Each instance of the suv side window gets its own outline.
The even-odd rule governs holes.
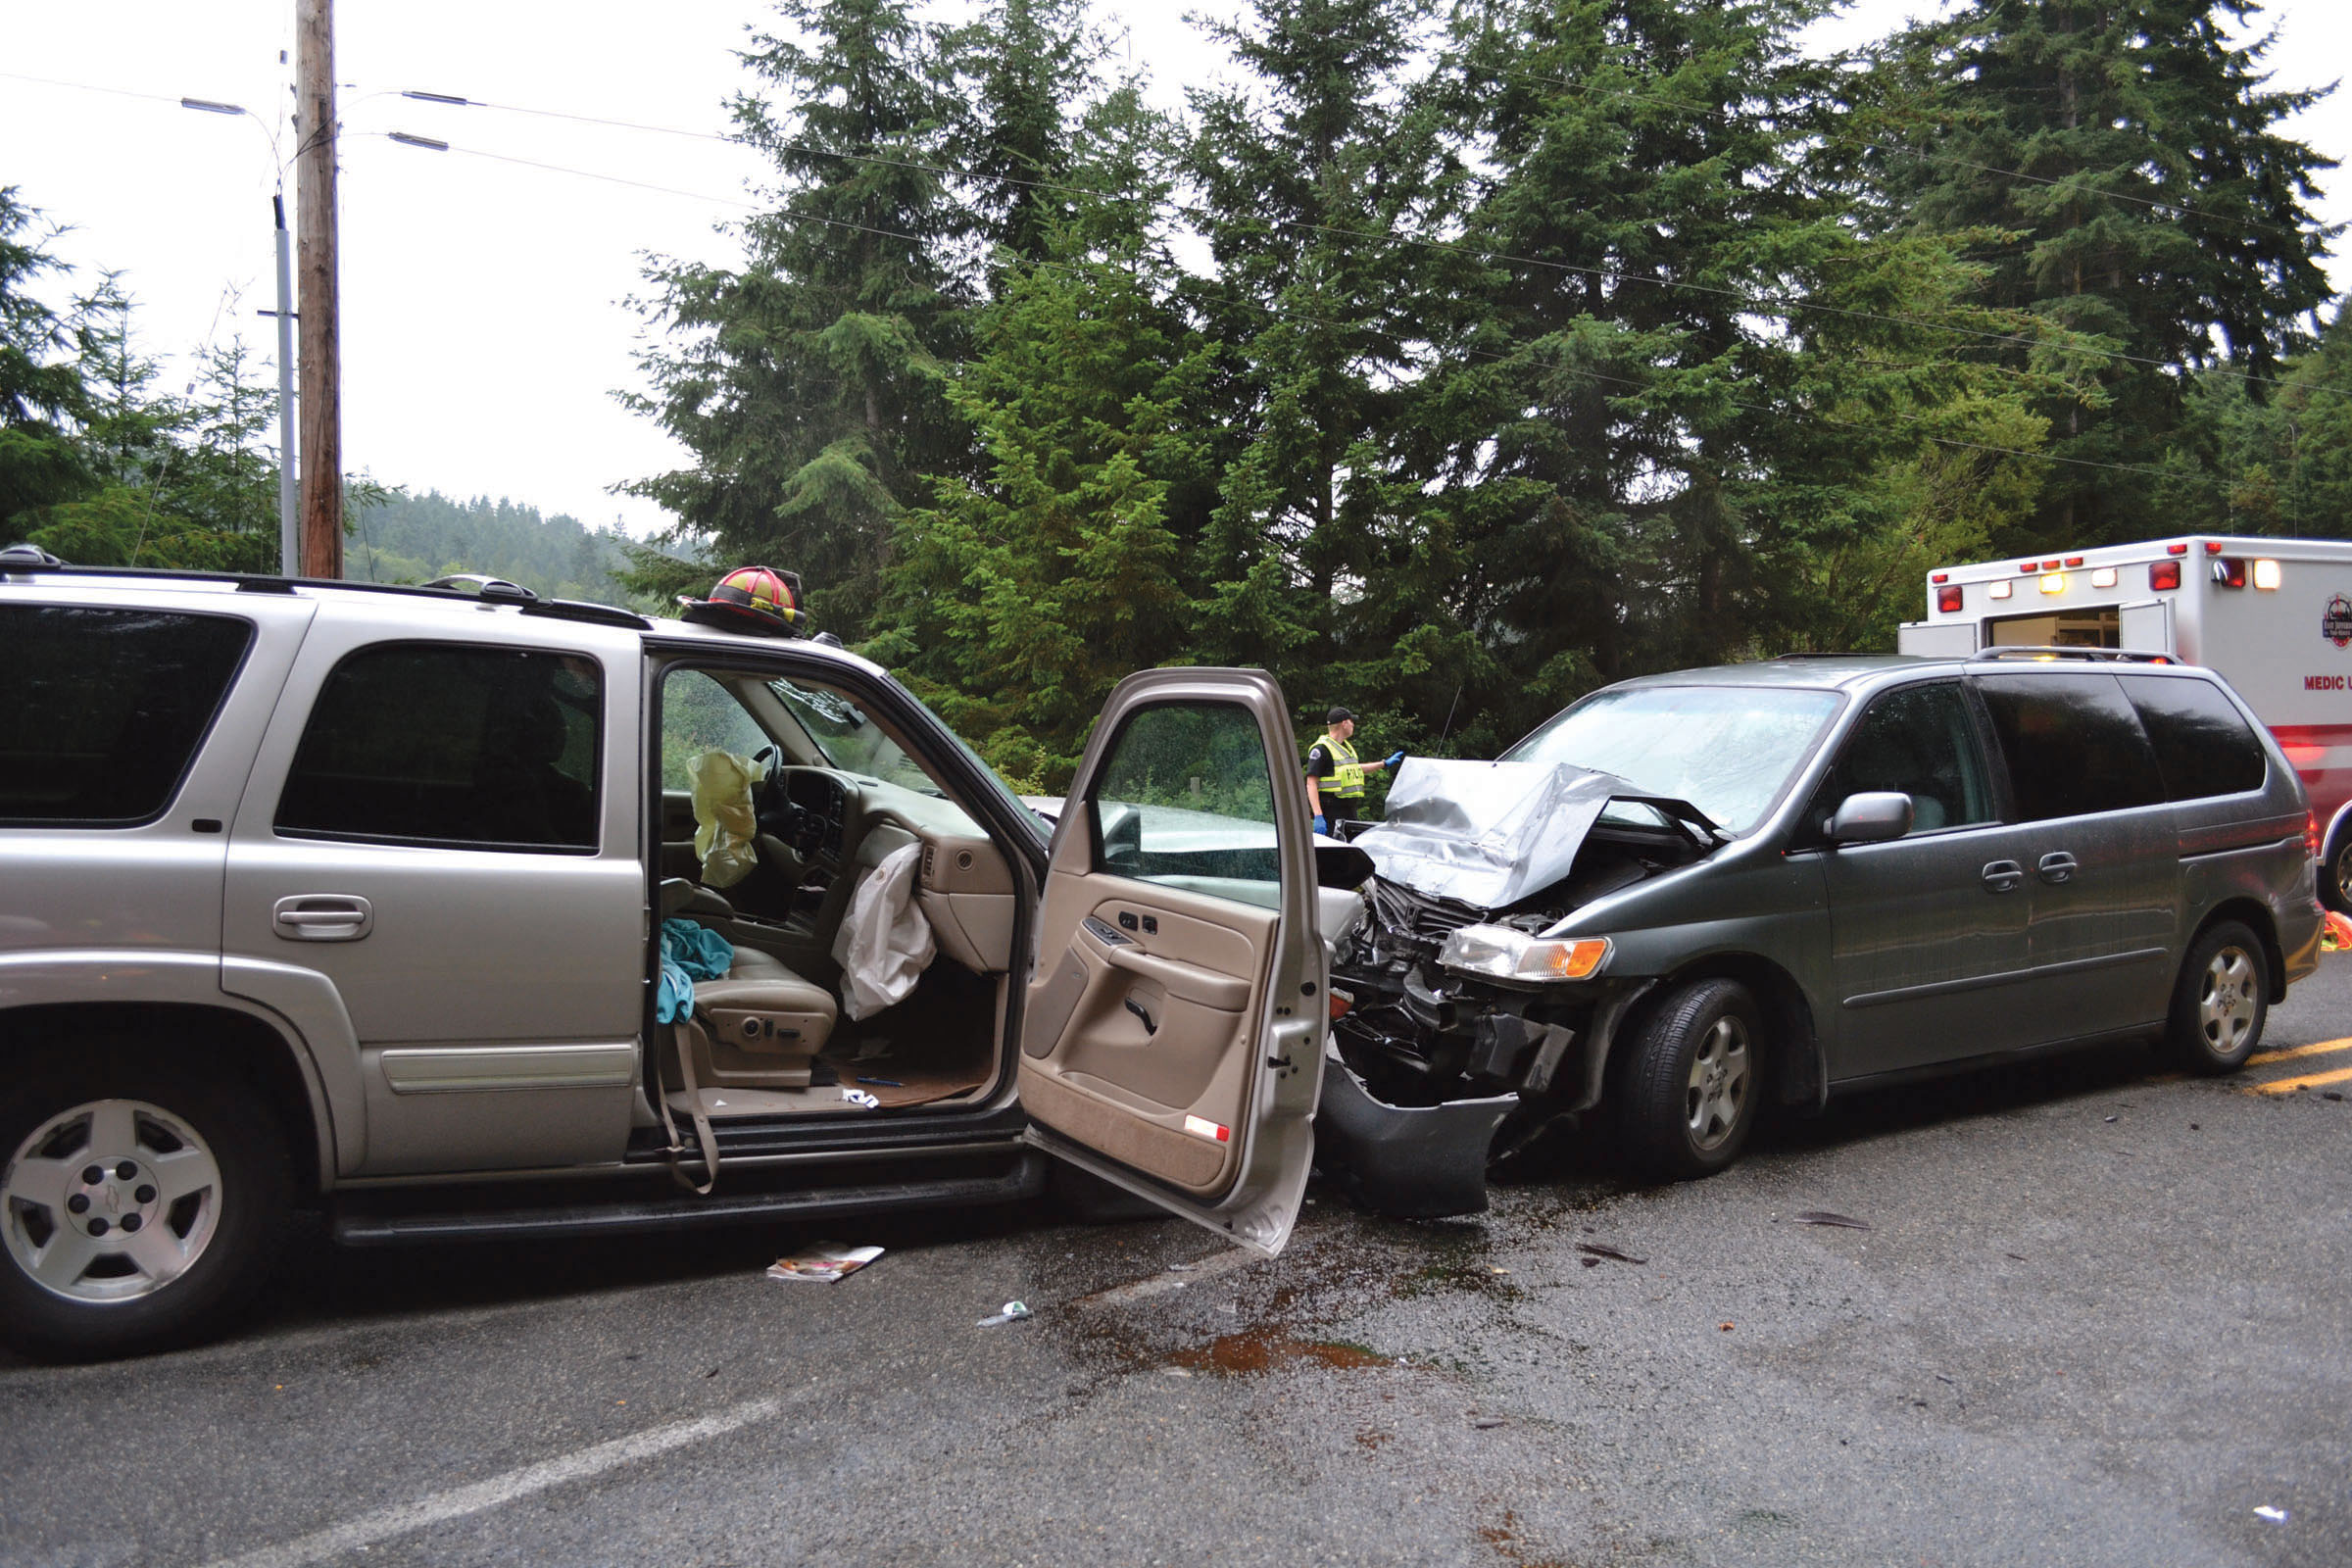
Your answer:
[[[433,643],[377,645],[349,655],[319,692],[280,800],[274,824],[280,834],[467,849],[592,852],[598,844],[601,672],[595,660],[571,655]]]
[[[2044,820],[2158,804],[2164,788],[2148,739],[2115,676],[2106,672],[2066,672],[1977,676],[2006,761],[2021,821]]]
[[[1271,780],[1262,737],[1247,710],[1223,704],[1171,703],[1141,709],[1126,720],[1089,793],[1099,845],[1098,869],[1143,881],[1165,883],[1244,903],[1279,907],[1280,866]]]
[[[13,605],[0,609],[0,648],[7,651],[8,679],[0,685],[0,823],[130,827],[163,813],[208,731],[252,639],[252,624],[242,618],[94,607]]]
[[[2203,679],[2139,675],[2119,677],[2153,745],[2169,800],[2177,802],[2260,790],[2268,777],[2266,753],[2237,709],[2218,687]]]
[[[1817,816],[1827,818],[1851,794],[1891,790],[1909,795],[1914,803],[1914,833],[1993,821],[1997,814],[1989,774],[1964,694],[1956,680],[1908,685],[1875,699],[1846,742],[1821,792]]]

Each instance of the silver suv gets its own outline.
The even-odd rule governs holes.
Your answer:
[[[842,648],[660,621],[488,582],[416,588],[69,568],[20,546],[0,555],[0,1334],[39,1353],[104,1354],[192,1336],[221,1323],[259,1280],[288,1206],[320,1202],[344,1243],[559,1235],[1022,1199],[1043,1187],[1049,1154],[1261,1250],[1283,1246],[1308,1177],[1328,1015],[1318,901],[1352,908],[1352,895],[1321,891],[1288,707],[1265,673],[1186,668],[1131,676],[1106,706],[1054,831],[899,683]]]

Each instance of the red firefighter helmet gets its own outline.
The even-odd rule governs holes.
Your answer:
[[[798,574],[762,566],[745,566],[729,572],[719,580],[706,600],[680,596],[683,618],[727,629],[773,635],[806,635],[809,624]]]

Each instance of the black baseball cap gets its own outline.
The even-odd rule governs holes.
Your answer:
[[[1327,724],[1335,725],[1340,722],[1353,720],[1355,716],[1348,709],[1341,706],[1333,706],[1327,713]]]

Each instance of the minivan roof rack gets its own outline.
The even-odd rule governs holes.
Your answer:
[[[2178,664],[2183,662],[2176,656],[2160,652],[2073,646],[2002,646],[1981,650],[1971,656],[1969,662],[2033,662],[2075,661],[2096,662],[2135,662],[2161,664]]]

